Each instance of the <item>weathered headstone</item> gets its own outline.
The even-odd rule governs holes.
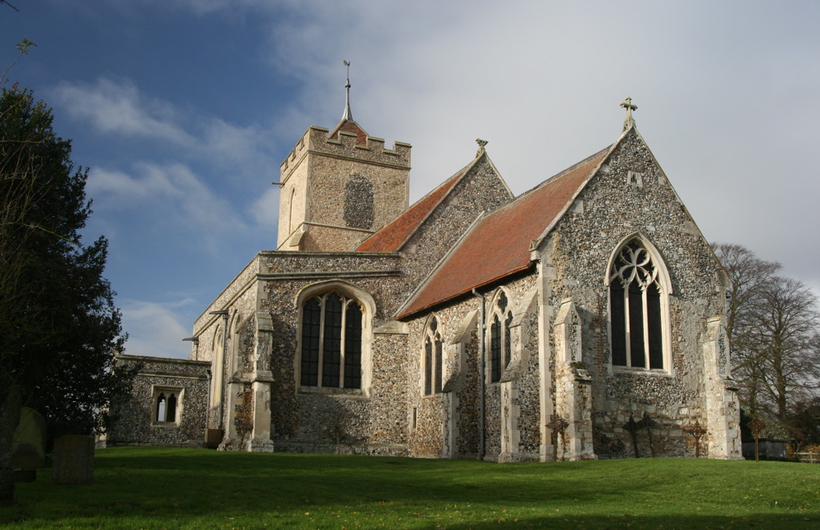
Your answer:
[[[212,449],[216,449],[223,440],[224,433],[222,429],[206,429],[206,447]]]
[[[93,436],[79,435],[65,435],[55,439],[52,466],[53,470],[53,483],[60,485],[88,485],[93,482],[94,466],[94,454],[95,444]]]
[[[20,415],[20,419],[14,434],[11,464],[15,474],[15,482],[31,482],[36,480],[36,469],[45,467],[46,422],[42,416],[36,410],[26,407],[22,407]]]

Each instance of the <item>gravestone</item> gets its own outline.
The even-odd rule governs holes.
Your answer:
[[[20,413],[20,419],[14,434],[12,450],[12,467],[17,482],[33,482],[36,478],[36,469],[45,467],[46,421],[36,410],[23,406]]]
[[[65,435],[55,439],[52,468],[53,468],[53,483],[60,485],[88,485],[93,482],[94,466],[94,454],[95,444],[93,436],[81,435]]]

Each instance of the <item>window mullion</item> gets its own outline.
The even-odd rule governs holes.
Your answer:
[[[642,298],[641,296],[643,311],[642,310],[643,318],[643,323],[642,328],[644,348],[645,365],[646,369],[651,369],[650,356],[649,325],[648,300],[647,301],[648,290],[648,286],[644,287],[642,285]]]
[[[440,335],[436,334],[434,338],[434,380],[433,387],[435,393],[441,393],[443,382],[443,358],[442,343]]]
[[[350,303],[350,300],[343,298],[341,319],[340,342],[340,362],[338,386],[340,388],[344,387],[346,342],[346,328],[347,310]]]
[[[631,342],[631,326],[629,298],[629,284],[624,285],[623,298],[624,310],[625,332],[626,367],[632,367]]]
[[[325,308],[326,296],[322,296],[320,299],[320,312],[319,335],[318,363],[317,386],[321,387],[323,382],[324,348],[325,322],[325,317],[326,313]]]
[[[432,392],[433,370],[432,366],[433,364],[433,347],[429,330],[427,331],[424,347],[424,394],[429,396]]]

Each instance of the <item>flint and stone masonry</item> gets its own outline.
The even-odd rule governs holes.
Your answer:
[[[487,154],[483,140],[473,161],[409,207],[410,144],[396,142],[391,150],[348,118],[331,131],[311,126],[281,164],[278,250],[259,252],[194,322],[191,361],[120,356],[121,364],[142,366],[130,401],[119,405],[121,420],[108,436],[107,444],[202,445],[209,439],[222,450],[345,453],[442,458],[475,458],[499,462],[570,460],[643,456],[695,456],[694,424],[706,429],[698,451],[709,458],[740,459],[739,416],[725,337],[727,275],[634,125],[629,107],[624,130],[615,143],[515,198]],[[174,418],[167,417],[169,395],[174,397]]]

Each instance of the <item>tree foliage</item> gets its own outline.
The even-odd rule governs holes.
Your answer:
[[[796,439],[802,436],[791,419],[798,404],[809,401],[816,393],[817,379],[820,375],[820,316],[815,295],[801,282],[777,274],[782,267],[779,263],[762,260],[742,246],[731,244],[716,244],[714,248],[732,282],[727,321],[727,334],[731,342],[733,361],[733,372],[740,384],[740,398],[747,412],[754,416],[762,416]]]
[[[42,101],[35,101],[31,92],[15,86],[0,93],[0,281],[0,401],[4,427],[16,423],[12,416],[15,403],[35,408],[45,416],[52,436],[67,433],[92,433],[104,429],[108,403],[130,387],[130,374],[111,370],[115,352],[123,348],[120,311],[114,306],[111,286],[103,276],[107,255],[107,240],[101,237],[85,245],[80,234],[91,212],[85,191],[88,170],[76,167],[71,160],[71,143],[52,132],[52,112]]]

